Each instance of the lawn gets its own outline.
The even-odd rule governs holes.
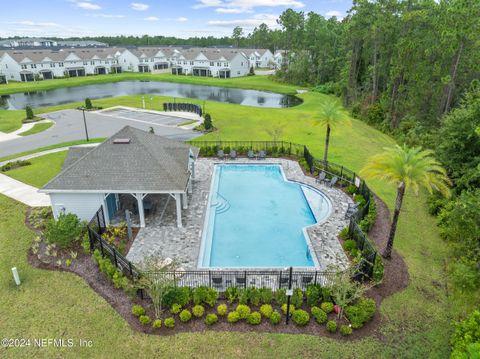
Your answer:
[[[262,358],[447,358],[449,354],[449,338],[452,330],[451,320],[468,310],[477,299],[473,295],[459,294],[446,280],[444,261],[449,249],[439,237],[434,218],[427,214],[424,195],[416,197],[408,193],[400,219],[395,246],[404,257],[409,269],[411,282],[407,289],[386,299],[379,310],[384,318],[376,335],[355,341],[338,341],[320,337],[301,335],[242,333],[221,333],[213,332],[180,334],[173,337],[149,336],[133,332],[114,310],[79,278],[70,274],[45,271],[33,268],[27,264],[25,254],[33,235],[23,225],[24,206],[4,197],[0,197],[0,210],[3,214],[0,224],[0,288],[3,304],[0,308],[0,333],[7,337],[57,337],[94,340],[94,346],[90,348],[55,349],[51,348],[0,349],[0,357],[86,357],[152,357],[160,353],[164,357],[223,358],[227,357]],[[281,139],[306,144],[320,157],[322,153],[325,129],[316,122],[316,113],[323,102],[337,100],[321,94],[307,93],[299,96],[305,100],[302,105],[288,109],[262,109],[219,103],[207,102],[207,112],[211,113],[217,132],[207,135],[204,139],[247,140],[271,140],[268,129],[278,127],[282,132]],[[330,159],[358,171],[365,163],[368,157],[394,144],[393,140],[359,121],[351,120],[339,124],[332,129]],[[138,107],[141,102],[139,95],[113,99],[97,100],[94,104],[106,107],[119,104]],[[394,187],[373,180],[370,185],[391,207],[394,202]],[[9,268],[16,265],[25,281],[19,290],[14,287]],[[155,97],[154,103],[158,106],[164,98]]]
[[[55,124],[52,122],[44,122],[40,123],[37,123],[30,129],[24,132],[17,134],[20,136],[27,136],[35,134],[46,130],[53,126]]]
[[[67,151],[61,151],[30,159],[31,165],[20,167],[3,173],[20,181],[39,188],[46,184],[51,179],[60,172],[62,166],[67,154]]]

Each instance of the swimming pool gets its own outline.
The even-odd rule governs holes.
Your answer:
[[[286,180],[281,166],[276,164],[217,164],[214,169],[203,233],[198,266],[200,267],[231,268],[243,268],[316,267],[318,263],[305,230],[309,226],[322,221],[329,216],[331,209],[330,200],[321,192],[308,186]]]

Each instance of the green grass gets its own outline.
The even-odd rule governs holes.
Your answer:
[[[178,124],[177,127],[186,126],[191,124],[194,123],[199,122],[196,120],[188,120],[190,121],[186,121]]]
[[[55,176],[59,173],[66,157],[68,151],[62,151],[44,155],[30,159],[31,165],[20,167],[3,173],[8,176],[38,188],[42,187]]]
[[[452,329],[451,320],[465,314],[478,300],[479,296],[459,292],[446,281],[445,260],[449,252],[447,246],[439,237],[434,218],[427,214],[424,195],[417,197],[408,193],[400,219],[395,247],[405,259],[410,275],[410,283],[407,289],[386,299],[380,309],[382,320],[377,335],[357,340],[338,341],[316,336],[257,333],[230,333],[226,332],[184,333],[171,337],[150,336],[133,332],[118,314],[81,279],[71,274],[37,270],[27,264],[25,257],[32,235],[23,225],[23,206],[0,195],[0,210],[3,218],[0,224],[0,291],[3,295],[0,310],[0,333],[7,337],[58,337],[94,340],[94,348],[53,349],[0,349],[0,357],[76,357],[152,357],[160,353],[165,357],[228,358],[232,357],[257,358],[447,358],[449,354],[449,339]],[[205,139],[246,140],[270,140],[267,128],[278,127],[283,129],[283,139],[308,145],[318,157],[322,154],[325,128],[316,123],[316,115],[323,102],[337,100],[321,94],[308,93],[301,95],[305,104],[289,109],[260,109],[220,103],[207,102],[207,112],[211,113],[216,132],[206,135]],[[359,121],[353,120],[341,123],[332,129],[330,160],[344,165],[356,171],[364,165],[368,157],[394,144],[393,140]],[[123,105],[139,107],[141,102],[140,95],[94,101],[95,105],[104,106]],[[394,202],[395,188],[378,181],[370,181],[371,188],[382,197],[391,208]],[[18,267],[24,282],[20,289],[15,288],[9,269],[14,265]],[[165,98],[155,97],[154,102],[157,109]]]
[[[38,123],[36,124],[30,129],[24,132],[17,134],[20,136],[27,136],[32,135],[37,133],[42,132],[48,129],[54,125],[54,123],[52,122],[41,122],[43,123]]]

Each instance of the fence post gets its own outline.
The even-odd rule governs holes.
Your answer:
[[[93,240],[94,235],[92,234],[92,230],[87,225],[87,229],[89,237],[90,251],[94,252],[94,238]]]
[[[316,269],[314,277],[314,285],[318,284],[317,283],[317,276],[318,272]]]
[[[104,254],[104,250],[102,242],[102,240],[100,237],[99,240],[101,251],[102,257],[106,256]]]
[[[210,288],[211,286],[211,271],[209,270],[208,272],[209,286]]]
[[[245,278],[244,283],[244,287],[246,290],[247,284],[247,271],[244,271],[244,280]]]
[[[286,325],[290,324],[289,323],[290,315],[290,307],[291,295],[287,295],[287,302],[286,321]],[[293,267],[290,267],[289,270],[289,285],[288,290],[289,292],[292,288],[292,283]]]
[[[128,261],[129,271],[131,277],[133,278],[133,274],[132,265],[130,261]]]
[[[113,247],[113,252],[115,267],[118,267],[117,258],[116,251]]]
[[[282,274],[282,270],[280,270],[279,273],[279,279],[278,288],[281,289],[281,284]]]

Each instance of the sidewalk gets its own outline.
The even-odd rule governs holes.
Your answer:
[[[37,188],[31,186],[2,174],[0,174],[0,193],[1,193],[7,196],[25,204],[31,207],[46,206],[50,206],[50,200],[49,196],[43,193],[39,193]]]

